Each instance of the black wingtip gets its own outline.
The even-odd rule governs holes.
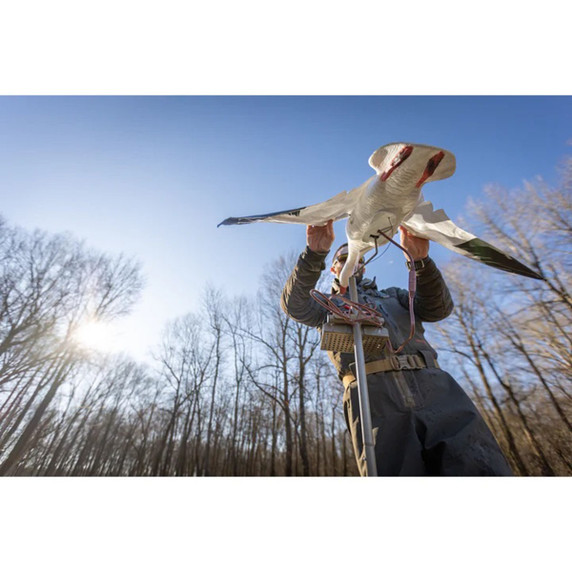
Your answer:
[[[256,222],[250,217],[230,217],[220,222],[217,226],[217,228],[223,225],[233,225],[248,224],[252,222]]]
[[[297,218],[306,207],[301,207],[299,208],[279,211],[258,215],[253,215],[241,217],[229,217],[217,225],[217,228],[223,225],[239,225],[248,224],[256,222],[262,222],[269,218],[281,215],[290,215]]]
[[[229,217],[220,222],[217,226],[217,228],[218,228],[223,225],[231,225],[240,224],[240,218],[233,217]]]
[[[461,244],[455,246],[468,253],[470,257],[490,266],[504,271],[539,280],[546,281],[542,276],[513,257],[503,252],[492,245],[480,239],[476,238]]]
[[[545,278],[539,274],[534,271],[530,269],[529,268],[530,274],[527,275],[528,277],[533,278],[539,280],[545,281],[546,283],[546,278]]]

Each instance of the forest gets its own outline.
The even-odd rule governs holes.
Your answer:
[[[152,364],[138,363],[126,356],[96,352],[77,343],[74,333],[86,319],[112,320],[129,313],[143,287],[142,273],[137,261],[96,252],[70,236],[23,230],[0,218],[0,476],[354,476],[358,474],[342,410],[343,387],[321,347],[318,332],[289,319],[278,306],[281,292],[298,253],[285,253],[263,272],[256,295],[242,298],[206,284],[200,310],[183,315],[165,326],[160,346],[153,353]],[[491,185],[482,198],[468,205],[463,226],[525,262],[545,279],[540,281],[500,272],[457,256],[441,268],[455,300],[454,313],[441,323],[427,325],[427,338],[438,351],[441,366],[452,373],[480,409],[517,476],[572,475],[572,298],[570,292],[572,272],[572,156],[563,161],[557,185],[548,185],[541,178],[510,190]],[[324,275],[320,290],[329,291],[329,277]]]

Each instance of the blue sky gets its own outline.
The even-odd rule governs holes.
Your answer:
[[[132,316],[124,322],[125,349],[142,358],[146,347],[157,342],[165,321],[198,308],[205,283],[217,284],[228,294],[255,294],[263,268],[281,253],[303,250],[304,226],[265,224],[215,228],[225,217],[261,213],[314,204],[358,185],[374,173],[366,162],[375,148],[395,140],[425,143],[450,149],[457,157],[457,173],[449,179],[425,185],[425,196],[454,219],[463,213],[468,197],[478,198],[486,184],[497,183],[512,188],[540,175],[550,182],[556,181],[556,166],[571,149],[566,143],[572,139],[572,97],[424,97],[128,97],[0,97],[0,213],[12,224],[55,232],[69,232],[104,252],[128,254],[141,261],[148,285]],[[385,285],[406,285],[402,253],[391,250],[369,270]],[[430,252],[439,263],[449,259],[449,252],[434,244]],[[343,239],[345,221],[335,223],[337,238]]]

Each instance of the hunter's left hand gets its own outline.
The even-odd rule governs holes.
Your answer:
[[[400,236],[400,241],[402,246],[407,249],[415,261],[423,259],[428,256],[429,248],[429,240],[417,237],[402,226],[399,226]]]

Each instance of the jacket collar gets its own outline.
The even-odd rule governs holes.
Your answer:
[[[372,279],[361,277],[363,276],[357,276],[356,280],[357,286],[359,290],[368,290],[373,289],[377,290],[376,277]],[[339,294],[340,290],[340,285],[337,276],[332,282],[332,294]]]

